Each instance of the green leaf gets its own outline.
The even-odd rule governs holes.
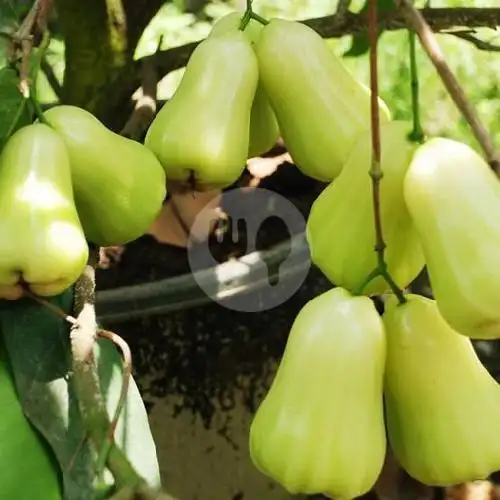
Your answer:
[[[64,497],[79,500],[93,500],[93,482],[92,455],[88,446],[84,441],[84,431],[71,380],[68,376],[70,368],[69,349],[69,330],[65,321],[34,301],[23,300],[3,304],[0,317],[1,326],[12,367],[20,401],[27,417],[49,443],[53,450],[63,473]],[[70,290],[50,300],[50,302],[65,311],[70,311],[72,306],[72,291]]]
[[[15,70],[9,67],[5,67],[0,70],[0,150],[8,137],[19,128],[32,122],[33,117],[29,106],[27,106],[23,97],[17,87],[19,79]]]
[[[97,454],[85,438],[85,434],[71,376],[71,366],[69,336],[69,325],[61,318],[45,307],[28,299],[12,302],[0,301],[0,323],[13,369],[18,394],[26,416],[52,447],[63,474],[64,498],[74,500],[94,500],[96,496],[94,468]],[[136,469],[154,488],[160,485],[160,478],[155,447],[143,403],[135,383],[131,380],[124,410],[121,414],[116,433],[116,443],[125,452]],[[121,358],[109,341],[101,340],[95,345],[95,350],[102,390],[106,401],[109,417],[113,417],[121,388]],[[71,289],[49,301],[69,314],[72,309],[73,294]]]
[[[369,50],[370,46],[368,34],[361,34],[353,35],[350,48],[343,54],[343,57],[358,57],[366,54]],[[378,13],[384,13],[393,12],[397,9],[393,0],[377,0],[377,9]],[[365,2],[359,13],[367,13],[369,9],[369,0],[365,0]],[[376,38],[380,39],[381,34]]]
[[[9,31],[18,26],[19,22],[28,12],[32,3],[32,0],[0,0],[0,30],[4,30]]]
[[[62,488],[62,478],[60,468],[51,449],[25,416],[17,395],[13,374],[4,344],[2,335],[0,333],[0,400],[2,404],[2,411],[0,415],[0,441],[2,445],[0,472],[0,498],[38,498],[42,500],[61,500]],[[23,477],[29,477],[30,481],[22,481]],[[40,492],[44,492],[41,499]]]

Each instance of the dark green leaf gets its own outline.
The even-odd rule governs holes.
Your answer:
[[[358,57],[363,55],[368,52],[370,47],[369,40],[368,36],[364,35],[353,35],[352,38],[351,45],[349,49],[343,53],[343,57]]]
[[[20,21],[28,12],[33,1],[34,0],[0,0],[0,30],[11,30],[18,26]]]
[[[93,500],[93,491],[92,454],[84,440],[84,432],[77,403],[75,399],[71,381],[68,377],[70,368],[68,327],[63,320],[47,309],[32,301],[23,300],[5,303],[0,317],[2,330],[14,373],[16,385],[21,403],[28,418],[50,444],[63,472],[65,497],[77,500]],[[67,292],[50,300],[55,305],[66,311],[70,311],[72,306],[72,291]]]
[[[94,466],[96,455],[85,439],[85,435],[70,373],[71,366],[68,324],[45,307],[28,300],[0,303],[0,323],[11,362],[21,403],[28,418],[50,444],[63,471],[65,498],[73,500],[95,500]],[[116,442],[126,453],[138,472],[153,486],[159,486],[160,479],[155,446],[150,431],[146,412],[136,385],[132,379],[126,403],[117,427]],[[109,341],[101,340],[96,347],[96,357],[99,363],[99,374],[110,417],[114,414],[121,387],[121,358]],[[72,291],[68,291],[49,300],[68,314],[72,307]]]
[[[31,123],[32,119],[31,111],[29,107],[25,105],[23,97],[18,89],[18,77],[16,71],[8,67],[0,68],[0,149],[9,135],[22,126]]]

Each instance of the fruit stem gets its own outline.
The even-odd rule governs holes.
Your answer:
[[[394,281],[387,270],[387,266],[384,258],[385,244],[383,237],[382,225],[380,211],[380,183],[383,177],[383,173],[381,165],[381,155],[380,122],[378,96],[378,71],[377,48],[378,39],[377,26],[377,0],[369,0],[369,19],[368,26],[370,45],[370,80],[371,96],[370,96],[371,108],[372,161],[369,173],[372,180],[372,193],[375,233],[375,250],[377,254],[378,265],[377,266],[378,274],[383,276],[393,292],[401,303],[405,302],[404,294],[399,288]]]
[[[29,100],[37,117],[40,122],[46,125],[51,126],[51,125],[46,118],[40,105],[36,97],[32,94],[31,94],[29,98]]]
[[[421,123],[419,99],[419,86],[418,71],[416,59],[416,37],[414,31],[408,30],[409,38],[409,49],[411,84],[411,99],[412,105],[413,129],[409,136],[410,140],[417,143],[423,143],[425,136]]]
[[[262,24],[265,25],[269,23],[266,19],[261,16],[253,11],[253,7],[252,6],[253,0],[246,0],[246,9],[244,14],[242,17],[239,27],[239,31],[244,31],[248,25],[251,19],[253,19]]]
[[[242,17],[239,27],[239,31],[244,31],[249,23],[252,17],[253,7],[252,9],[252,4],[253,0],[246,0],[246,8],[245,12]]]
[[[261,24],[264,25],[270,24],[268,23],[270,22],[258,14],[253,11],[251,13],[251,18],[255,20]]]

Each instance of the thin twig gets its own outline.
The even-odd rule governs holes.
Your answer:
[[[23,292],[23,296],[32,300],[38,303],[44,307],[50,310],[55,314],[72,325],[74,325],[77,323],[77,319],[72,316],[65,313],[62,309],[43,298],[34,294],[28,289],[24,287]]]
[[[368,34],[370,42],[369,61],[370,70],[371,108],[371,128],[372,150],[372,161],[370,173],[372,180],[372,188],[373,208],[376,240],[375,245],[375,250],[382,261],[384,257],[385,244],[382,232],[380,212],[380,182],[383,176],[381,165],[380,123],[378,96],[378,65],[377,48],[378,44],[377,19],[377,9],[376,0],[369,0],[369,19]]]
[[[398,4],[406,19],[408,24],[413,28],[419,38],[420,42],[437,71],[454,102],[470,126],[473,133],[484,152],[488,162],[495,171],[500,174],[500,158],[496,151],[492,140],[488,132],[482,123],[476,111],[467,98],[465,93],[457,79],[447,64],[443,53],[434,34],[426,21],[420,12],[415,8],[410,0],[397,0]]]
[[[122,410],[124,406],[128,392],[132,373],[132,356],[130,348],[126,341],[116,333],[106,330],[99,329],[97,333],[99,337],[106,338],[115,344],[121,351],[123,359],[123,375],[124,379],[121,390],[118,404],[113,418],[111,422],[110,433],[113,436]]]
[[[420,116],[420,92],[418,74],[418,67],[416,59],[416,46],[415,33],[409,29],[408,33],[409,41],[410,76],[411,98],[412,108],[413,128],[410,134],[410,139],[415,142],[420,143],[424,142],[425,135],[422,126]]]
[[[345,17],[348,12],[352,2],[352,0],[338,0],[338,2],[335,14],[340,18],[341,18]]]
[[[22,22],[17,31],[13,34],[11,51],[14,55],[20,52],[21,54],[21,58],[19,66],[19,90],[26,99],[30,96],[29,74],[30,64],[30,59],[33,43],[33,33],[41,7],[41,0],[35,0],[30,10]]]
[[[500,52],[500,46],[480,39],[473,34],[473,30],[462,31],[452,31],[444,32],[443,34],[451,35],[458,38],[473,44],[478,50],[490,52]]]
[[[125,340],[115,333],[110,331],[100,329],[96,332],[99,337],[108,339],[116,345],[121,350],[123,358],[123,380],[119,398],[114,415],[110,423],[107,438],[101,449],[97,463],[98,474],[103,470],[106,463],[111,446],[114,440],[114,435],[119,419],[127,398],[132,370],[132,355],[129,347]]]
[[[395,283],[388,271],[384,256],[386,246],[384,240],[380,209],[380,183],[383,177],[381,162],[380,118],[378,97],[379,93],[378,78],[378,29],[377,0],[369,0],[369,18],[368,33],[370,44],[370,83],[371,95],[370,99],[371,107],[372,162],[369,173],[372,180],[372,195],[375,231],[375,250],[377,254],[377,269],[368,277],[381,275],[388,284],[393,292],[401,303],[405,302],[404,294]]]
[[[19,42],[27,39],[31,39],[32,33],[37,21],[37,18],[42,7],[43,0],[35,0],[30,10],[26,16],[23,20],[18,30],[14,34],[12,38],[15,42]]]

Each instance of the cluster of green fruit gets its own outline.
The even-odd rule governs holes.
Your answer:
[[[169,186],[193,187],[198,191],[229,186],[237,180],[245,167],[247,159],[269,151],[281,135],[292,158],[306,174],[318,180],[330,181],[340,172],[359,133],[370,127],[370,90],[354,79],[315,31],[300,22],[275,19],[264,25],[253,19],[245,26],[241,26],[242,14],[234,11],[217,21],[209,35],[194,51],[173,97],[160,109],[145,138],[145,145],[152,150],[165,168]],[[391,119],[386,105],[379,99],[381,119],[384,123]]]
[[[294,494],[323,494],[334,499],[351,499],[370,491],[381,472],[388,442],[401,465],[410,475],[425,484],[443,486],[484,478],[500,468],[500,448],[490,434],[500,418],[500,386],[481,364],[470,339],[499,339],[500,335],[500,183],[484,159],[469,146],[447,138],[435,137],[420,144],[409,141],[410,123],[392,119],[384,103],[379,100],[383,178],[380,185],[380,210],[387,270],[398,288],[405,289],[426,266],[435,299],[409,293],[402,299],[389,295],[381,317],[369,296],[389,294],[392,290],[384,276],[373,272],[378,266],[373,210],[371,167],[370,93],[349,74],[318,34],[298,23],[274,19],[262,29],[256,46],[261,81],[285,142],[298,167],[308,176],[330,182],[314,203],[307,222],[307,237],[313,261],[336,287],[311,300],[300,311],[292,327],[282,360],[270,389],[256,413],[250,429],[250,452],[255,466]]]
[[[166,195],[166,181],[164,169],[151,151],[141,144],[112,132],[90,113],[78,107],[61,105],[44,112],[43,120],[20,128],[9,139],[0,154],[0,298],[14,300],[22,297],[25,286],[39,296],[52,296],[60,293],[76,281],[87,263],[89,251],[88,241],[98,246],[122,245],[138,237],[146,232],[160,211]]]

